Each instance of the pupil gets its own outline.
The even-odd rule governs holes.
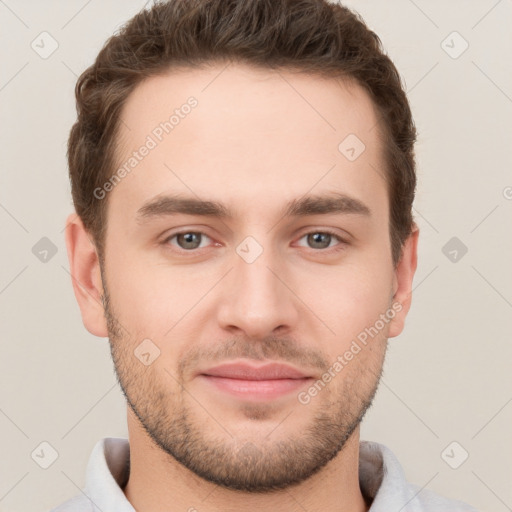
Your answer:
[[[194,248],[196,247],[198,242],[198,238],[197,233],[186,233],[181,235],[181,237],[183,237],[185,244],[184,242],[185,247],[183,248]]]

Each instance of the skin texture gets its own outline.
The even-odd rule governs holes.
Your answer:
[[[76,214],[69,217],[66,236],[74,288],[86,329],[96,336],[109,337],[116,373],[128,403],[127,414],[131,453],[131,474],[124,492],[136,510],[165,510],[236,511],[252,510],[365,511],[369,507],[360,490],[358,476],[359,425],[376,392],[389,339],[401,333],[410,304],[412,280],[416,269],[417,227],[406,242],[399,265],[393,266],[389,232],[389,204],[376,114],[369,96],[356,84],[283,71],[262,70],[234,63],[193,70],[181,70],[145,80],[129,97],[123,111],[118,156],[121,165],[173,111],[193,96],[198,103],[108,194],[108,222],[104,261],[101,267],[94,244]],[[307,404],[299,402],[296,391],[265,402],[248,401],[219,391],[197,375],[202,371],[227,361],[276,361],[290,364],[312,378],[301,390],[306,391],[350,348],[359,335],[395,305],[393,317]],[[198,199],[222,202],[234,213],[231,219],[177,213],[137,220],[137,211],[147,202],[167,194],[180,194]],[[352,212],[283,217],[284,204],[307,195],[322,195],[335,192],[357,200],[367,206],[370,214]],[[366,148],[356,160],[350,162],[337,148],[347,134],[356,134]],[[145,365],[135,354],[143,340],[157,358]],[[263,250],[250,264],[236,248],[250,235],[249,254]],[[328,231],[340,237],[316,234]],[[176,237],[177,232],[197,234]]]

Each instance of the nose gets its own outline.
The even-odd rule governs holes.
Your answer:
[[[264,250],[252,263],[235,253],[233,259],[233,268],[226,276],[218,306],[218,320],[221,328],[237,335],[242,334],[249,338],[261,339],[268,335],[286,332],[295,325],[299,317],[299,310],[300,302],[293,291],[293,283],[289,283],[289,274],[283,270],[283,266],[270,250]]]

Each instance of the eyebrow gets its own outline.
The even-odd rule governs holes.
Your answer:
[[[212,217],[223,219],[231,219],[236,216],[229,208],[222,203],[217,201],[205,200],[179,195],[156,196],[144,204],[136,213],[136,219],[139,224],[145,223],[152,219],[178,214]],[[341,193],[330,193],[323,195],[310,195],[295,199],[286,204],[283,213],[283,217],[299,217],[329,214],[354,214],[366,216],[371,216],[371,209],[359,200]]]

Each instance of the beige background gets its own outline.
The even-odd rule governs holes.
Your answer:
[[[512,1],[352,0],[346,4],[358,10],[380,37],[405,80],[419,133],[417,148],[419,183],[415,212],[421,229],[420,258],[413,305],[404,334],[390,342],[383,380],[374,405],[364,421],[361,438],[382,442],[395,451],[410,481],[445,495],[467,501],[479,509],[497,512],[512,510],[512,377],[511,366],[512,270],[512,172],[512,74],[510,70]],[[0,1],[0,36],[1,70],[0,87],[1,145],[0,218],[2,237],[0,276],[1,345],[0,370],[0,511],[45,511],[77,493],[84,484],[86,462],[96,441],[105,436],[127,436],[124,401],[115,380],[107,340],[95,338],[84,329],[71,287],[63,234],[64,219],[71,209],[65,154],[66,139],[75,117],[73,90],[77,76],[92,62],[106,38],[144,5],[144,1]],[[56,51],[44,60],[30,45],[45,30],[59,43]],[[45,441],[58,452],[58,459],[44,470],[30,456]],[[45,236],[55,245],[57,252],[42,263],[31,250]],[[454,236],[469,250],[454,263],[443,252],[443,247]],[[448,459],[454,465],[466,450],[470,457],[457,469],[452,469],[440,455],[451,442],[458,442]],[[470,47],[456,58],[466,40]],[[45,49],[51,49],[51,40],[46,38]]]

